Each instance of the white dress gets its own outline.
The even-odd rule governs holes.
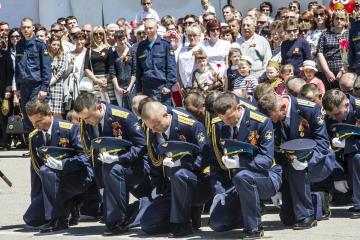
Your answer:
[[[215,71],[222,74],[226,74],[227,66],[228,63],[226,61],[231,46],[230,42],[225,40],[219,39],[214,46],[210,45],[209,41],[204,41],[201,47],[206,53],[208,58],[208,63],[210,64],[214,71]]]

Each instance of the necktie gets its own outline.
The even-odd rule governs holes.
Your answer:
[[[164,133],[162,133],[162,136],[166,142],[167,141],[169,140],[166,134]]]
[[[103,131],[101,123],[99,123],[98,126],[98,130],[99,136],[102,136]]]
[[[51,136],[47,131],[45,134],[45,144],[46,146],[50,146],[51,144]]]
[[[238,131],[237,127],[235,127],[237,126],[233,127],[233,139],[237,139]]]

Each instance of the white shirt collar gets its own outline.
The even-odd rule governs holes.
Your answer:
[[[51,124],[48,130],[47,131],[43,131],[43,135],[45,136],[47,132],[51,137],[52,132],[52,128],[54,120],[54,117],[52,117]]]
[[[170,123],[168,127],[165,132],[165,134],[169,140],[171,126],[172,122],[172,116],[170,116]]]
[[[291,109],[292,101],[290,96],[287,95],[283,97],[287,97],[289,101],[288,110],[287,111],[286,118],[289,118],[290,120],[291,113]]]
[[[236,125],[236,126],[239,131],[241,123],[244,116],[245,111],[243,107],[241,107],[242,111],[242,113],[238,122]]]
[[[104,122],[106,113],[106,105],[102,103],[101,103],[104,113],[104,115],[100,122],[102,130],[103,130],[104,126]]]

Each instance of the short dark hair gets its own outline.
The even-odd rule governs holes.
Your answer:
[[[205,107],[206,111],[210,113],[211,115],[215,115],[216,113],[215,109],[214,108],[214,104],[216,99],[220,96],[221,92],[216,90],[214,91],[209,92],[205,98]]]
[[[227,4],[223,6],[222,11],[227,8],[230,8],[233,13],[235,10],[234,6],[230,4]]]
[[[258,102],[258,107],[261,112],[266,115],[270,117],[271,113],[275,111],[276,111],[278,104],[278,100],[279,96],[277,94],[273,93],[268,93],[261,97]]]
[[[21,24],[24,22],[31,22],[33,25],[34,23],[33,19],[29,18],[30,17],[26,17],[21,20]]]
[[[233,93],[228,92],[222,94],[215,99],[214,105],[214,109],[217,114],[225,114],[227,110],[231,109],[237,106],[238,104],[236,97]]]
[[[270,11],[270,14],[272,14],[273,8],[272,4],[270,3],[272,2],[264,1],[266,2],[262,2],[259,7],[261,11],[263,7],[269,7]]]
[[[199,23],[199,20],[197,16],[192,14],[190,14],[186,15],[183,19],[184,23],[186,20],[186,19],[191,18],[193,18],[196,23]]]
[[[94,109],[100,102],[100,101],[97,96],[96,97],[93,93],[83,92],[78,96],[74,102],[74,110],[79,113],[80,112],[81,112],[86,108],[90,109]]]
[[[62,17],[59,18],[55,21],[60,24],[61,24],[61,22],[65,21],[66,24],[66,18]]]
[[[66,24],[68,24],[68,21],[73,20],[79,21],[78,20],[75,16],[68,16],[65,20]]]
[[[192,106],[196,108],[203,107],[205,103],[205,99],[204,94],[203,94],[199,91],[193,91],[186,96],[184,100],[184,105],[186,109],[190,106]]]
[[[49,104],[44,100],[41,100],[37,98],[36,98],[27,102],[25,108],[26,108],[26,112],[28,116],[32,116],[38,114],[44,115],[44,116],[48,115],[51,111]]]
[[[310,92],[311,92],[315,95],[319,95],[320,93],[320,91],[317,85],[313,83],[307,83],[309,84],[305,84],[301,89],[300,94],[301,96],[306,98],[307,94]]]
[[[327,111],[333,111],[334,108],[338,108],[340,105],[347,97],[341,90],[337,89],[332,89],[327,91],[326,91],[324,95],[322,100],[323,108]]]
[[[127,38],[127,35],[125,31],[123,30],[117,30],[116,32],[115,30],[114,37],[117,38],[122,39],[123,38]]]

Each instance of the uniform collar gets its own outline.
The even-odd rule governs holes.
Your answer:
[[[49,134],[51,137],[52,131],[52,129],[54,121],[54,117],[52,117],[51,124],[48,130],[46,131],[42,131],[44,136],[47,134]]]
[[[241,106],[240,108],[242,109],[242,113],[238,122],[236,125],[237,129],[240,129],[241,123],[244,117],[245,113],[245,108],[244,108]]]

